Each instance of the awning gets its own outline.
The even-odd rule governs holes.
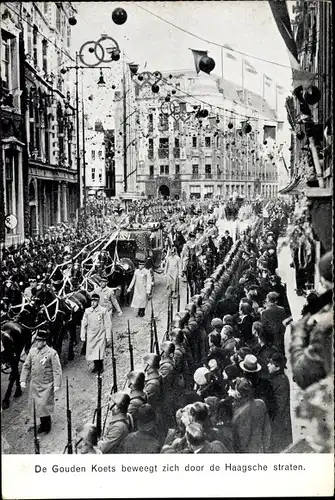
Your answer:
[[[306,185],[304,180],[299,177],[294,179],[293,179],[290,183],[279,191],[279,194],[290,194],[292,195],[302,193],[306,189]]]

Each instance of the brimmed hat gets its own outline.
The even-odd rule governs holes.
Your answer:
[[[92,293],[91,300],[100,300],[100,296],[98,294],[94,293],[93,295]]]
[[[257,372],[261,370],[261,366],[257,361],[257,357],[251,354],[247,354],[244,359],[244,360],[239,363],[239,365],[242,369],[242,370],[250,373],[255,372]]]
[[[209,381],[211,374],[209,369],[205,367],[200,367],[194,372],[194,376],[193,376],[195,383],[196,383],[200,386],[206,385]]]
[[[137,429],[143,431],[148,431],[154,428],[156,421],[156,416],[155,412],[151,406],[150,404],[143,404],[139,409],[137,413]]]
[[[47,340],[49,336],[49,333],[45,330],[38,330],[36,337],[36,340]]]

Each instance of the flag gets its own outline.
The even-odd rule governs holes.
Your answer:
[[[208,51],[202,51],[198,50],[190,49],[192,52],[194,57],[194,61],[197,74],[198,74],[200,70],[199,65],[201,58],[208,55]]]
[[[244,60],[244,62],[245,70],[249,72],[250,73],[254,74],[258,74],[258,72],[256,70],[248,61]]]
[[[293,69],[299,69],[298,52],[296,43],[294,38],[290,19],[286,2],[287,1],[268,0],[271,10],[279,31],[285,43],[288,50],[291,67]]]
[[[226,57],[235,61],[237,60],[236,57],[229,51],[233,51],[233,49],[228,45],[224,45],[224,48],[227,49],[226,52]]]
[[[269,87],[271,86],[273,80],[265,74],[264,75],[264,84]]]

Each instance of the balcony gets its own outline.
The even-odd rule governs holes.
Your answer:
[[[173,151],[174,153],[174,158],[176,159],[180,159],[180,149],[179,147],[175,147]]]
[[[167,148],[158,148],[158,155],[159,159],[164,159],[169,158],[169,149]]]
[[[191,178],[194,179],[200,179],[200,174],[198,173],[192,173]]]
[[[212,179],[213,176],[212,173],[206,172],[205,175],[205,179]]]

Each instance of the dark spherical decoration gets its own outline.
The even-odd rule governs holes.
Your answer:
[[[170,96],[166,96],[165,98],[165,102],[170,102]]]
[[[216,119],[216,123],[220,123],[220,119]]]
[[[310,105],[314,105],[321,100],[321,93],[317,86],[311,86],[311,88],[306,91],[304,96],[307,104]]]
[[[70,17],[68,21],[71,26],[75,26],[77,23],[77,22],[76,18],[72,16],[73,17]]]
[[[176,94],[176,90],[172,90],[171,92],[174,96]]]
[[[139,81],[143,81],[143,76],[141,75],[139,75],[138,78]]]
[[[208,56],[204,56],[200,59],[199,64],[199,66],[200,70],[208,74],[215,68],[215,60]]]
[[[203,109],[201,113],[201,115],[204,119],[205,118],[207,117],[209,113],[208,110],[204,109]]]
[[[263,143],[265,145],[267,145],[267,140],[264,140]]]
[[[297,139],[301,140],[304,139],[305,135],[303,131],[299,131],[296,136],[297,138]]]
[[[235,145],[237,143],[234,141],[230,144]]]
[[[233,128],[233,123],[229,122],[231,123],[228,123],[228,128],[231,129]]]
[[[67,69],[66,68],[62,68],[60,72],[62,73],[60,74],[66,74],[67,73]]]
[[[173,77],[172,73],[171,75],[170,73],[169,78],[172,79]]]
[[[117,7],[112,13],[112,19],[115,24],[120,25],[124,24],[127,20],[127,13],[123,8]]]
[[[270,155],[269,158],[271,161],[273,159],[273,155]]]
[[[117,87],[114,85],[112,85],[112,89],[115,89]]]
[[[250,124],[249,123],[245,123],[247,124],[244,124],[243,128],[243,132],[246,134],[249,134],[251,132],[252,128]]]
[[[238,132],[239,136],[242,136],[242,131],[240,129]]]
[[[87,50],[91,53],[95,52],[94,51],[94,48],[92,47],[91,47]]]
[[[151,89],[153,93],[158,93],[160,88],[159,87],[158,85],[152,85]]]
[[[253,149],[252,148],[251,153],[254,153],[256,151]]]
[[[291,151],[294,149],[291,147],[289,147],[288,150]]]
[[[116,61],[120,60],[120,54],[118,52],[114,52],[112,55],[112,60],[115,61]]]
[[[274,166],[277,164],[274,162],[271,164]]]

